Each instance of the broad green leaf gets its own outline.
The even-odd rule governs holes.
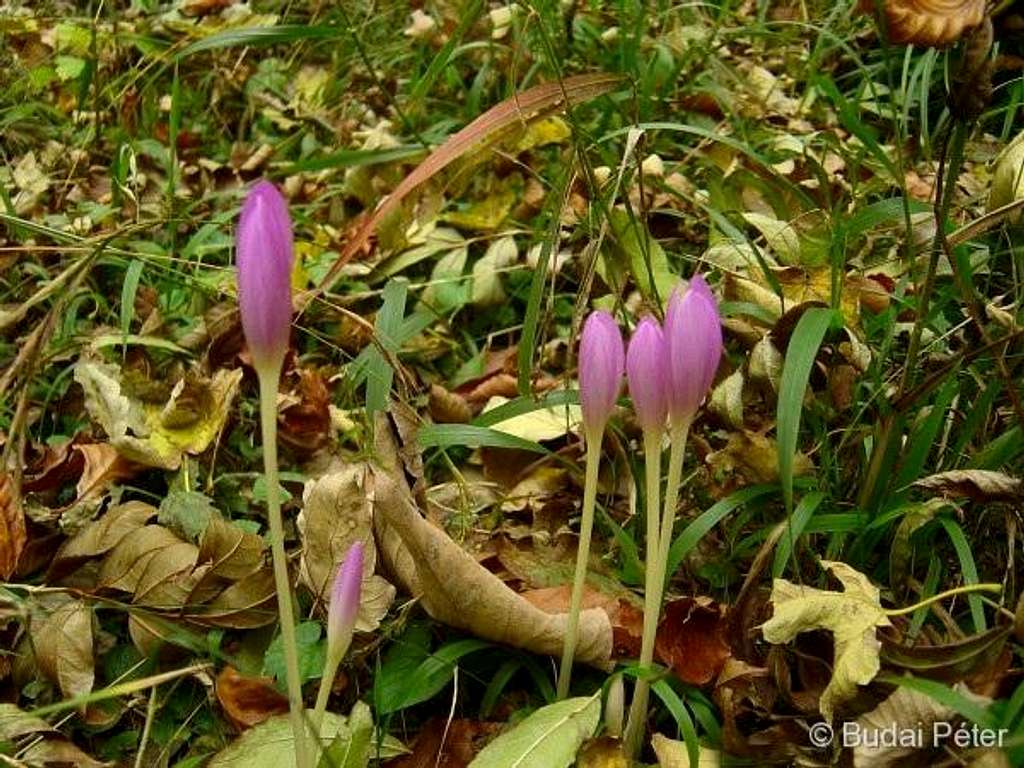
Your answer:
[[[773,615],[761,628],[766,641],[773,644],[787,643],[800,633],[821,629],[832,632],[834,640],[834,661],[832,678],[820,697],[820,711],[827,720],[832,720],[836,705],[848,700],[856,694],[858,685],[867,685],[880,670],[879,655],[881,644],[876,635],[876,628],[892,625],[880,603],[880,592],[865,576],[844,563],[823,560],[821,564],[843,584],[844,592],[834,592],[794,584],[784,579],[774,579],[771,597]]]
[[[541,708],[487,745],[470,764],[470,768],[566,768],[574,763],[576,754],[582,743],[593,735],[598,725],[601,711],[600,695],[563,700]]]
[[[295,768],[296,764],[293,733],[288,715],[283,715],[271,718],[248,730],[232,744],[220,752],[208,763],[207,768]],[[351,718],[325,712],[320,737],[321,747],[345,754],[347,748],[340,746],[362,736],[355,732],[364,726],[366,714],[355,711],[367,705],[356,703]],[[379,756],[385,759],[398,756],[406,751],[398,741],[391,737],[384,737]]]

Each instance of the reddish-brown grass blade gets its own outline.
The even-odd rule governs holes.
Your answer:
[[[514,95],[490,109],[454,135],[429,155],[385,198],[346,244],[344,249],[314,293],[329,289],[342,266],[363,246],[384,217],[396,209],[409,193],[463,155],[494,138],[513,125],[551,114],[603,94],[622,82],[622,76],[604,73],[575,76],[539,85]]]

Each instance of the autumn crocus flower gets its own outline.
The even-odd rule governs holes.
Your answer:
[[[648,507],[644,623],[640,662],[643,667],[652,663],[655,637],[664,589],[688,431],[696,413],[711,387],[720,361],[722,350],[721,322],[715,298],[702,276],[695,275],[685,290],[679,288],[673,292],[667,307],[663,331],[665,406],[668,413],[671,445],[664,507],[657,522],[658,512],[649,505],[657,503],[660,475],[660,428],[658,445],[648,437],[660,413],[654,410],[654,372],[658,367],[651,360],[654,356],[647,351],[655,345],[653,330],[640,337],[640,326],[633,338],[638,342],[637,363],[630,367],[630,385],[638,417],[645,430],[645,460],[647,464]],[[624,740],[630,754],[637,754],[646,718],[649,682],[642,678],[637,681]],[[641,373],[642,369],[649,371],[646,380]],[[652,470],[656,458],[659,469]]]
[[[251,189],[242,206],[236,233],[236,255],[239,302],[243,330],[259,381],[261,428],[272,558],[285,663],[290,715],[298,768],[311,768],[312,764],[307,745],[294,622],[280,505],[276,434],[276,401],[281,368],[288,344],[291,315],[290,276],[293,256],[292,227],[286,204],[276,187],[267,181],[261,181]]]
[[[267,181],[260,181],[249,192],[241,209],[236,240],[239,303],[242,325],[255,368],[280,367],[288,346],[292,313],[291,278],[293,259],[293,242],[292,225],[285,200],[275,186]]]
[[[360,540],[351,545],[343,561],[338,568],[333,583],[328,611],[327,634],[327,651],[325,665],[313,717],[313,721],[319,728],[337,669],[351,643],[360,605],[365,555],[365,546]]]
[[[662,329],[654,318],[646,317],[639,322],[630,340],[626,357],[627,379],[635,413],[641,426],[645,431],[652,430],[661,431],[664,427],[667,410],[667,357]]]
[[[593,525],[601,444],[605,427],[621,390],[625,360],[623,340],[618,325],[609,313],[595,310],[586,320],[581,336],[579,352],[579,388],[586,449],[586,461],[580,535],[571,601],[567,622],[556,693],[560,699],[568,694],[573,660],[578,639],[578,625]]]
[[[685,291],[678,288],[673,292],[667,307],[664,330],[668,361],[668,407],[673,422],[691,421],[711,387],[721,358],[722,346],[721,322],[716,301],[703,277],[696,274]]]
[[[646,546],[644,628],[639,662],[644,667],[653,662],[656,621],[660,606],[657,584],[657,565],[661,524],[660,503],[661,448],[667,411],[668,362],[664,334],[657,321],[650,317],[644,317],[637,326],[629,342],[626,365],[629,387],[635,413],[643,431],[645,471]],[[627,747],[639,739],[638,729],[646,713],[649,694],[649,682],[641,678],[636,683],[626,735]]]
[[[625,358],[623,341],[618,325],[609,313],[602,311],[594,311],[587,318],[581,336],[579,354],[579,382],[582,417],[588,440],[592,434],[601,434],[612,412],[621,390]]]

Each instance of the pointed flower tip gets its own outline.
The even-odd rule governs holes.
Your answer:
[[[722,346],[721,320],[716,299],[702,276],[698,274],[691,279],[686,290],[679,288],[674,291],[667,308],[664,332],[668,363],[668,409],[673,421],[691,420],[712,385],[721,358]]]
[[[648,316],[641,320],[630,339],[626,360],[626,367],[630,393],[639,423],[645,431],[663,429],[667,411],[668,362],[662,328],[654,318]]]
[[[343,655],[351,640],[360,604],[364,562],[365,547],[362,541],[354,542],[337,570],[332,588],[328,616],[328,639],[329,651],[333,649],[337,653]]]
[[[292,309],[290,282],[293,258],[292,224],[285,199],[271,182],[263,180],[253,186],[242,205],[236,233],[236,257],[239,305],[243,329],[256,368],[279,366],[288,346]]]
[[[579,354],[579,380],[582,415],[587,434],[600,433],[604,428],[613,410],[621,389],[625,363],[625,354],[622,336],[617,324],[609,312],[595,311],[588,316],[581,335]]]

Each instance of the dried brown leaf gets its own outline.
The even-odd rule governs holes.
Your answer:
[[[146,525],[121,540],[113,549],[101,565],[98,581],[100,586],[134,593],[151,560],[159,555],[166,548],[182,543],[180,539],[168,529],[158,525]]]
[[[947,497],[967,497],[977,501],[988,502],[996,501],[1015,502],[1024,498],[1024,481],[997,471],[969,469],[967,470],[953,470],[932,475],[915,482],[914,486],[942,494]]]
[[[557,655],[561,652],[566,626],[567,616],[546,614],[514,592],[467,553],[442,530],[424,519],[414,502],[402,475],[395,445],[387,422],[382,417],[378,422],[377,464],[373,466],[375,506],[374,525],[378,546],[384,565],[406,592],[417,598],[422,606],[434,619],[471,632],[483,638],[547,655]],[[577,660],[606,669],[610,663],[612,644],[612,626],[603,610],[587,610],[581,615]]]
[[[888,35],[891,42],[924,46],[943,47],[953,44],[968,30],[981,24],[985,13],[986,0],[885,0],[884,7]],[[861,10],[874,14],[875,0],[861,0]]]
[[[49,582],[60,578],[73,570],[89,559],[109,552],[128,535],[142,527],[158,513],[153,506],[136,501],[131,501],[111,508],[98,520],[90,524],[61,546],[53,560],[47,576]]]
[[[695,685],[704,685],[716,678],[731,653],[726,637],[725,611],[722,606],[709,598],[692,598],[688,597],[672,601],[666,605],[664,615],[659,624],[656,637],[656,654],[682,681]]]
[[[303,546],[299,579],[327,606],[336,570],[353,543],[360,540],[364,545],[364,565],[360,609],[355,627],[361,631],[371,631],[377,628],[395,596],[395,588],[375,572],[377,551],[373,536],[373,511],[367,489],[368,467],[362,463],[349,465],[341,471],[310,482],[304,494],[304,506],[299,523]]]
[[[68,599],[48,611],[48,607],[40,606],[34,611],[30,627],[30,634],[36,661],[42,674],[59,686],[63,694],[69,698],[86,694],[91,691],[94,680],[93,639],[91,611],[83,601]]]
[[[212,516],[203,535],[198,555],[198,562],[210,564],[209,576],[215,576],[230,580],[235,580],[245,577],[260,568],[264,561],[264,546],[261,538],[218,516]]]
[[[271,679],[241,675],[234,667],[226,666],[217,677],[215,688],[217,697],[227,717],[238,730],[249,728],[275,715],[286,713],[288,709],[288,699],[275,688]]]
[[[16,492],[15,485],[10,475],[4,471],[0,476],[0,578],[7,581],[16,570],[19,558],[25,546],[27,538],[25,519],[20,498]]]

